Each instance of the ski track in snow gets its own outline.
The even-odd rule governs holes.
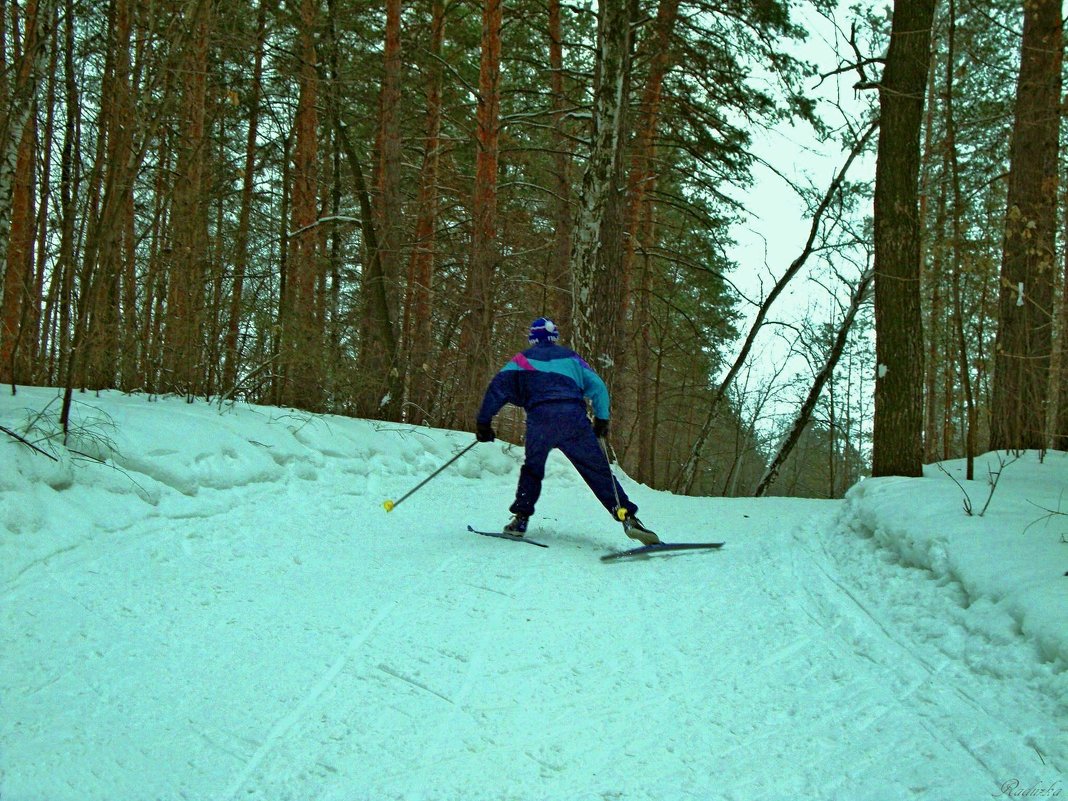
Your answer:
[[[263,743],[246,765],[228,791],[223,795],[223,799],[231,799],[237,795],[251,775],[255,773],[263,761],[278,744],[284,740],[291,729],[306,716],[311,708],[333,683],[341,672],[394,609],[403,602],[409,600],[415,591],[407,589],[404,593],[398,595],[359,632],[352,639],[344,651],[294,710],[287,714],[274,725]],[[446,569],[456,558],[455,556],[445,560],[435,573],[431,574],[431,579]]]
[[[668,539],[725,539],[724,551],[672,555],[605,565],[596,559],[623,537],[570,472],[554,461],[532,533],[550,546],[546,551],[468,534],[465,526],[503,519],[514,474],[485,479],[477,466],[444,476],[387,517],[378,507],[388,483],[410,484],[409,474],[374,476],[355,462],[343,462],[340,477],[329,466],[285,465],[285,476],[230,495],[223,489],[32,561],[2,587],[4,636],[24,646],[2,662],[4,704],[12,713],[0,726],[3,801],[166,799],[374,801],[541,799],[849,799],[962,799],[995,797],[1004,781],[1062,781],[1068,774],[1068,675],[1043,660],[1009,617],[970,616],[962,589],[898,561],[840,524],[838,502],[677,498],[637,488],[643,518]],[[413,476],[434,465],[437,453],[408,468]]]

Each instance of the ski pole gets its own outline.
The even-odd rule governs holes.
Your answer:
[[[394,508],[425,485],[448,467],[478,443],[477,439],[459,452],[403,496],[398,501],[387,500],[383,503],[383,507],[387,512],[391,512]]]
[[[627,510],[621,506],[616,485],[616,479],[611,467],[611,463],[607,448],[605,439],[602,437],[597,437],[598,441],[605,456],[609,472],[616,504],[616,510],[615,515],[622,523],[627,515]]]

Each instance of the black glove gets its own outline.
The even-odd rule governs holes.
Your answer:
[[[476,425],[476,439],[480,442],[493,442],[495,439],[495,432],[490,424],[478,423]]]
[[[595,435],[599,438],[607,438],[609,427],[609,420],[601,418],[594,418],[593,428]]]

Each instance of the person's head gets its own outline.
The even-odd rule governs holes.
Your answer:
[[[530,327],[528,339],[531,344],[548,344],[556,342],[559,337],[559,330],[553,321],[544,317],[539,317],[533,321]]]

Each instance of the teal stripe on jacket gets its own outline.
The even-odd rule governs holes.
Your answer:
[[[589,399],[593,406],[594,416],[608,420],[610,413],[609,393],[604,382],[583,359],[573,352],[561,346],[537,346],[522,353],[518,354],[503,368],[502,372],[515,370],[548,373],[563,376],[574,381],[582,397]],[[547,351],[548,359],[534,358],[537,351]]]

